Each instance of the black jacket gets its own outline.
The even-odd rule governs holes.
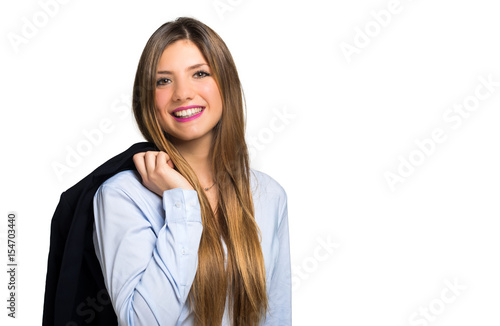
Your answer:
[[[150,150],[158,151],[154,144],[146,142],[142,142],[133,145],[125,151],[107,161],[75,185],[62,193],[51,222],[50,249],[49,253],[43,313],[43,326],[107,325],[117,325],[117,319],[104,284],[104,278],[97,258],[95,254],[92,235],[94,218],[93,209],[93,196],[101,184],[110,177],[121,171],[136,169],[132,159],[134,154]]]

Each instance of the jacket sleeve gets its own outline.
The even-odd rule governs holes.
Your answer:
[[[96,249],[104,276],[106,286],[120,325],[175,325],[184,307],[187,303],[187,298],[196,273],[198,261],[198,250],[202,229],[200,206],[196,191],[178,188],[165,191],[162,200],[165,216],[165,222],[157,232],[153,227],[146,208],[141,208],[124,190],[104,184],[99,188],[94,197]]]
[[[271,278],[269,293],[269,312],[263,325],[292,325],[292,313],[291,298],[292,294],[291,277],[290,245],[289,238],[288,211],[286,193],[280,199],[280,213],[279,222],[276,234],[278,245],[278,254],[275,263],[275,269]]]

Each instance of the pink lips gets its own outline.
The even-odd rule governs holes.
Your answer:
[[[171,114],[176,121],[181,122],[186,122],[191,121],[199,117],[203,113],[205,108],[204,106],[196,105],[189,105],[191,106],[181,107],[180,107],[174,110]],[[202,111],[188,118],[182,118],[176,117],[173,113],[178,111],[185,110],[192,108],[197,108],[200,107],[202,108]]]

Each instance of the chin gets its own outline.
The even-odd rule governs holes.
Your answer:
[[[183,142],[198,140],[205,137],[211,137],[212,133],[211,132],[207,133],[198,132],[194,132],[192,133],[185,133],[179,134],[181,133],[173,134],[169,134],[171,139],[174,141],[178,141]]]

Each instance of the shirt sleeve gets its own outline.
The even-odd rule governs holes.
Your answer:
[[[277,232],[278,244],[278,255],[275,262],[275,268],[271,278],[269,293],[269,310],[264,325],[292,325],[292,314],[291,297],[292,293],[291,280],[291,270],[290,253],[289,234],[288,217],[287,198],[285,193],[283,203],[281,209],[280,219]]]
[[[195,190],[173,189],[164,192],[162,200],[166,221],[159,231],[155,231],[145,209],[140,206],[123,189],[103,184],[94,197],[95,233],[97,241],[96,252],[99,259],[108,291],[120,325],[175,325],[183,309],[197,270],[198,260],[198,250],[202,229],[200,204]]]

